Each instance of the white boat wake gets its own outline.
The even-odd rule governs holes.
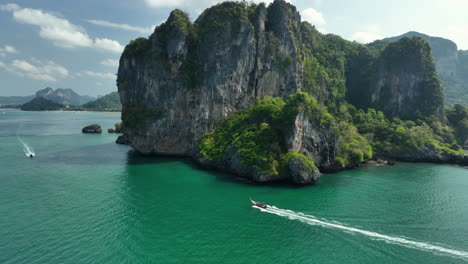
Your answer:
[[[17,137],[19,142],[23,145],[23,150],[26,156],[29,157],[32,155],[33,156],[35,156],[35,153],[33,148],[28,145],[19,137]]]
[[[286,217],[292,220],[298,220],[310,225],[316,225],[328,228],[337,229],[352,233],[364,235],[372,239],[383,241],[387,243],[395,244],[410,248],[428,251],[437,254],[441,254],[468,260],[468,252],[459,250],[452,249],[446,246],[440,246],[424,242],[420,242],[401,237],[385,235],[374,232],[346,226],[340,223],[334,222],[330,222],[318,219],[314,216],[278,208],[274,206],[270,206],[266,209],[253,206],[252,207],[260,210],[260,211],[281,216]]]

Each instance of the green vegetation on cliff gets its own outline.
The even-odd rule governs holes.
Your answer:
[[[225,120],[225,122],[201,139],[198,147],[201,155],[210,160],[221,160],[227,155],[234,153],[239,153],[243,164],[253,166],[259,174],[276,175],[287,170],[287,165],[292,158],[300,157],[312,168],[316,168],[312,159],[302,154],[291,152],[285,140],[293,128],[294,122],[299,113],[302,112],[312,121],[312,125],[318,127],[326,127],[338,134],[340,146],[338,150],[337,161],[343,167],[356,165],[372,157],[372,148],[366,139],[357,133],[357,129],[351,124],[343,122],[337,122],[324,106],[319,104],[315,99],[310,97],[305,93],[292,94],[285,103],[281,98],[266,97],[262,100],[257,100],[256,104],[244,110],[237,111]]]
[[[458,104],[457,104],[451,109],[447,109],[446,112],[447,118],[449,122],[454,129],[456,139],[459,144],[463,146],[467,147],[468,143],[468,108]]]
[[[134,40],[131,40],[129,44],[125,47],[124,52],[126,54],[133,56],[142,56],[146,54],[149,50],[150,46],[150,43],[148,39],[143,37],[141,37]]]
[[[275,175],[287,171],[287,164],[291,159],[300,155],[309,162],[310,158],[298,153],[291,153],[285,140],[293,128],[294,120],[301,111],[313,121],[315,127],[328,127],[338,135],[338,147],[335,159],[336,164],[342,167],[352,167],[373,157],[374,152],[382,156],[395,157],[406,155],[417,155],[425,151],[433,151],[438,157],[463,157],[463,151],[455,142],[451,128],[437,119],[432,119],[413,121],[395,118],[390,120],[381,111],[357,109],[351,105],[343,104],[334,116],[328,112],[326,107],[320,104],[305,93],[292,94],[285,103],[281,98],[266,97],[247,109],[235,112],[220,125],[201,139],[198,147],[201,155],[210,160],[221,160],[234,153],[239,153],[243,164],[253,166],[260,174]],[[461,126],[466,123],[466,112],[459,114],[451,114],[461,120]]]
[[[253,166],[260,173],[270,175],[277,175],[281,172],[287,170],[287,165],[290,159],[295,157],[299,154],[288,153],[287,145],[285,141],[286,135],[291,127],[299,111],[304,111],[308,114],[316,116],[319,120],[323,118],[325,121],[327,114],[326,109],[319,107],[315,99],[309,97],[304,93],[300,93],[290,96],[286,103],[280,98],[275,98],[267,97],[262,100],[257,100],[256,104],[244,110],[237,111],[226,119],[225,122],[211,132],[205,135],[200,141],[199,146],[200,154],[210,160],[218,160],[231,153],[239,152],[243,164]],[[309,157],[301,156],[311,167],[315,167],[313,160]]]
[[[373,109],[368,109],[367,111],[354,109],[354,114],[351,121],[356,125],[360,134],[364,135],[371,141],[373,149],[377,153],[386,156],[397,157],[403,154],[415,154],[425,150],[422,148],[431,148],[440,155],[446,155],[463,156],[461,149],[454,140],[449,127],[441,124],[439,120],[433,120],[430,126],[426,122],[419,120],[416,122],[408,120],[401,120],[397,118],[390,120],[381,112]]]
[[[146,122],[151,121],[155,121],[161,119],[164,115],[164,111],[160,109],[149,108],[145,105],[141,103],[131,103],[133,104],[124,105],[122,111],[122,120],[126,128],[140,128],[144,126]]]
[[[468,51],[457,50],[457,44],[450,40],[438,37],[435,37],[416,32],[408,32],[399,36],[384,39],[382,42],[393,42],[401,39],[405,37],[418,37],[427,41],[432,50],[432,54],[435,60],[437,68],[443,89],[445,98],[445,105],[452,106],[455,104],[459,104],[468,105]]]
[[[391,87],[384,86],[382,89],[389,89],[383,91],[383,96],[380,97],[380,101],[375,107],[382,110],[391,116],[415,120],[415,119],[430,116],[440,111],[443,104],[443,94],[439,78],[436,71],[434,62],[429,44],[424,39],[417,37],[411,38],[403,38],[396,42],[390,43],[382,52],[380,63],[385,65],[390,72],[400,72],[405,69],[421,76],[423,79],[420,85],[422,89],[414,91],[419,94],[414,95],[415,99],[412,103],[410,111],[400,112],[393,110],[391,105],[386,105],[385,101],[394,96],[390,91]]]
[[[373,150],[370,144],[366,138],[359,134],[357,128],[353,125],[345,121],[342,121],[338,123],[339,138],[338,145],[338,151],[336,159],[339,164],[343,167],[351,167],[355,165],[363,162],[372,158],[373,156]]]

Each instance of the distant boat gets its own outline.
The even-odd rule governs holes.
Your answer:
[[[33,158],[35,155],[31,153],[30,155],[29,153],[29,158]]]
[[[268,207],[267,205],[260,202],[255,201],[250,198],[251,203],[255,206],[256,206],[260,208],[267,209]]]

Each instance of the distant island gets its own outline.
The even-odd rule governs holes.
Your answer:
[[[0,97],[0,108],[14,108],[26,111],[51,111],[55,110],[70,111],[121,111],[122,107],[121,107],[119,94],[117,92],[113,92],[97,99],[89,96],[82,96],[78,94],[71,89],[58,89],[54,90],[49,87],[38,91],[35,96],[27,96],[23,97],[19,96],[4,97]]]
[[[42,97],[37,97],[22,105],[20,109],[24,111],[51,111],[64,109],[66,107],[62,104],[60,104]]]

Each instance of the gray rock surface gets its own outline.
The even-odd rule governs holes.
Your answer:
[[[377,75],[371,83],[369,92],[371,95],[371,107],[382,110],[388,117],[398,117],[404,119],[416,119],[421,116],[428,116],[432,115],[439,116],[443,113],[443,99],[442,90],[437,75],[435,74],[435,66],[432,60],[431,50],[428,44],[424,40],[416,41],[406,38],[394,43],[390,44],[383,52],[380,60],[378,64]],[[399,50],[406,49],[402,52]]]
[[[127,135],[128,134],[122,134],[124,135],[120,135],[116,140],[117,145],[118,144],[129,145],[130,143],[129,139]]]
[[[289,163],[290,176],[290,180],[294,183],[304,185],[302,184],[307,184],[314,183],[319,179],[321,175],[318,169],[316,168],[312,168],[306,164],[302,158],[293,158]]]
[[[102,129],[100,125],[98,124],[92,124],[87,126],[82,129],[82,133],[102,133]]]
[[[326,171],[333,170],[336,165],[335,162],[335,157],[338,150],[338,134],[330,128],[317,125],[317,121],[310,118],[302,111],[297,116],[293,128],[287,138],[288,149],[292,152],[302,153],[309,157],[313,158],[316,165],[321,169]]]
[[[125,51],[120,60],[117,83],[123,105],[141,103],[154,109],[165,109],[166,113],[161,119],[147,124],[144,128],[125,127],[134,148],[143,153],[173,154],[191,156],[195,154],[198,140],[233,112],[253,104],[256,97],[272,96],[285,98],[301,88],[299,52],[301,37],[299,30],[301,21],[300,16],[295,7],[281,0],[277,0],[267,8],[262,4],[256,9],[254,15],[249,17],[248,11],[243,8],[239,8],[240,16],[224,16],[223,10],[228,7],[236,8],[243,5],[239,3],[226,2],[206,10],[194,23],[202,29],[198,34],[198,43],[194,49],[188,34],[178,23],[180,11],[173,11],[165,24],[157,28],[148,41],[150,53],[142,56]],[[191,76],[186,72],[187,61],[192,62],[200,72],[195,76]],[[223,26],[213,26],[213,19],[219,18]],[[276,58],[284,58],[288,64],[285,68]],[[149,60],[148,57],[165,59]],[[197,58],[194,63],[192,57]]]

